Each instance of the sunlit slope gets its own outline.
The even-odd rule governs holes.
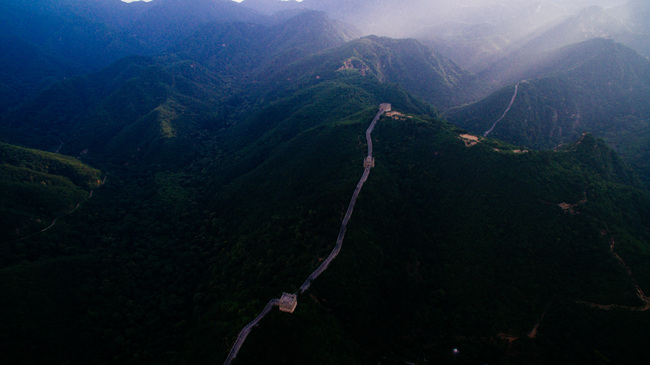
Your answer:
[[[383,37],[369,36],[349,42],[344,45],[301,60],[287,69],[280,69],[273,78],[276,83],[299,84],[331,78],[341,71],[350,70],[365,76],[372,77],[383,83],[399,85],[413,94],[442,110],[469,100],[479,91],[470,88],[476,77],[450,60],[434,53],[425,45],[414,39],[394,39]]]

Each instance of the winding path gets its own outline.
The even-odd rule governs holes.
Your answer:
[[[53,152],[58,153],[59,153],[60,149],[63,147],[64,143],[62,140],[59,140],[60,144],[56,150]]]
[[[78,203],[76,205],[73,209],[59,216],[54,218],[52,222],[49,226],[27,236],[16,239],[11,242],[16,242],[25,240],[34,236],[40,233],[47,231],[55,226],[59,218],[63,217],[63,216],[71,214],[76,211],[79,207],[89,199],[92,198],[94,190],[98,189],[105,184],[107,177],[105,174],[104,178],[98,186],[94,189],[90,190],[89,195],[85,199]]]
[[[605,305],[581,301],[577,303],[582,303],[594,308],[605,310],[619,309],[631,311],[642,311],[644,312],[650,310],[650,298],[643,291],[636,280],[630,268],[622,258],[615,250],[616,241],[612,238],[610,241],[610,251],[612,255],[625,270],[628,277],[629,277],[635,288],[636,295],[642,303],[640,306],[636,307],[614,304]]]
[[[374,166],[374,161],[372,155],[373,149],[371,135],[380,117],[386,110],[381,107],[366,131],[366,137],[368,148],[368,153],[364,163],[364,171],[356,187],[349,204],[347,211],[343,220],[335,246],[330,254],[315,271],[313,271],[301,286],[299,292],[301,294],[308,290],[312,282],[326,270],[331,262],[335,259],[340,252],[345,234],[347,229],[347,225],[350,219],[359,194],[370,173],[370,169]],[[279,305],[280,299],[275,298],[269,301],[261,313],[241,330],[223,365],[229,365],[236,357],[241,347],[253,328],[257,326],[262,319],[271,311],[273,307]]]
[[[483,136],[486,137],[490,134],[499,122],[506,116],[513,104],[517,96],[518,91],[518,87],[520,83],[518,82],[515,86],[515,90],[510,102],[506,109],[500,118],[492,125],[490,129],[485,132]]]

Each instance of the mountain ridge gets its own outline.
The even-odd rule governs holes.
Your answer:
[[[619,150],[626,160],[637,168],[638,172],[646,179],[648,175],[639,156],[630,151],[644,148],[640,138],[647,129],[650,113],[644,100],[650,89],[650,63],[631,49],[610,40],[595,39],[549,52],[538,65],[528,69],[510,70],[513,79],[519,77],[533,77],[519,83],[519,92],[513,106],[494,131],[494,136],[513,143],[535,148],[552,148],[576,138],[584,132],[589,132],[604,138]],[[481,133],[489,129],[490,125],[500,117],[512,94],[512,87],[507,87],[476,103],[447,111],[444,116],[455,123],[476,133]]]

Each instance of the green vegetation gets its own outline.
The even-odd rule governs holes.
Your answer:
[[[451,347],[461,347],[466,361],[521,361],[598,360],[598,352],[612,358],[624,358],[629,336],[643,336],[643,330],[619,337],[605,336],[593,341],[571,340],[576,350],[565,347],[556,333],[575,326],[585,332],[599,324],[618,334],[633,321],[648,321],[646,312],[601,312],[576,304],[578,300],[602,304],[640,305],[628,276],[609,253],[609,238],[613,238],[641,286],[649,285],[647,249],[648,196],[632,187],[628,172],[603,143],[589,136],[560,152],[516,152],[517,148],[486,139],[468,148],[459,136],[462,132],[437,119],[418,118],[382,119],[374,134],[377,165],[359,199],[341,255],[303,298],[294,316],[274,312],[247,341],[237,362],[332,363],[371,363],[386,357],[411,361],[424,358],[447,362]],[[34,255],[29,262],[4,267],[3,293],[14,293],[12,302],[3,302],[7,315],[2,322],[14,325],[39,320],[39,330],[25,325],[8,344],[24,357],[21,337],[41,343],[41,351],[28,357],[33,363],[53,358],[69,359],[70,344],[88,344],[72,361],[101,358],[105,363],[158,363],[222,361],[240,328],[259,312],[268,298],[296,289],[332,247],[344,208],[359,176],[365,149],[363,134],[377,107],[337,92],[353,86],[330,81],[305,92],[310,98],[280,100],[258,114],[271,125],[251,135],[249,142],[222,144],[220,158],[198,158],[182,170],[156,172],[129,167],[113,168],[111,178],[71,221],[23,243]],[[223,136],[224,143],[257,125],[255,117],[247,124],[231,127]],[[18,306],[40,313],[41,303],[51,303],[55,319],[17,311]],[[47,257],[32,248],[55,242],[66,242]],[[527,339],[527,334],[545,312],[538,339]],[[501,333],[521,338],[512,347],[498,337]],[[575,214],[558,207],[562,203],[576,204]],[[42,285],[62,286],[63,291],[52,293]],[[630,359],[639,359],[646,355],[640,346]],[[315,112],[336,100],[339,107]],[[202,152],[208,157],[215,150],[204,145]],[[580,322],[566,318],[578,310]],[[73,330],[63,326],[64,322],[77,323]],[[586,313],[604,320],[592,323]],[[45,345],[48,335],[60,339]],[[356,105],[357,112],[344,115]]]
[[[647,185],[649,172],[644,158],[648,153],[646,136],[650,120],[647,97],[650,92],[650,62],[627,48],[610,40],[596,39],[543,54],[535,70],[538,74],[535,79],[519,82],[517,97],[511,108],[490,135],[508,142],[539,149],[550,149],[575,140],[585,131],[604,139],[617,150],[626,161],[631,164]],[[446,111],[444,117],[456,124],[475,133],[484,133],[502,116],[514,92],[514,85],[502,89],[480,101]],[[524,77],[533,71],[529,70],[519,76]]]
[[[275,83],[287,82],[285,80],[308,82],[330,78],[338,72],[349,70],[364,75],[372,76],[381,82],[397,84],[422,99],[441,109],[464,103],[471,99],[477,91],[471,88],[475,78],[468,72],[462,69],[448,59],[435,55],[423,44],[413,39],[392,39],[383,37],[367,36],[347,43],[340,47],[334,48],[299,61],[300,67],[291,67],[287,70],[281,70],[275,78]]]
[[[10,248],[8,242],[27,236],[49,226],[53,219],[64,214],[73,209],[88,196],[90,190],[98,187],[101,182],[101,172],[86,165],[71,157],[0,143],[0,211],[1,217],[0,230],[2,238],[3,252],[7,253]],[[11,254],[3,255],[3,260],[11,261]]]
[[[434,109],[389,80],[390,70],[374,64],[394,48],[414,46],[413,42],[368,38],[277,66],[273,63],[293,51],[308,49],[309,39],[272,35],[285,28],[278,27],[266,38],[279,40],[276,49],[253,62],[249,47],[221,54],[223,43],[188,43],[207,47],[193,59],[182,51],[153,58],[129,58],[97,73],[61,82],[7,119],[23,143],[50,149],[61,138],[63,151],[75,155],[88,148],[83,157],[111,176],[80,208],[47,231],[4,245],[0,273],[0,358],[3,363],[198,364],[223,361],[239,330],[260,312],[269,299],[295,290],[332,248],[349,199],[361,173],[367,146],[363,135],[380,102],[390,102],[403,116],[383,117],[372,135],[377,163],[361,193],[339,257],[300,299],[294,315],[272,312],[244,345],[237,363],[376,363],[380,361],[495,363],[601,363],[608,359],[641,362],[647,358],[649,312],[596,309],[590,303],[640,307],[633,281],[610,251],[612,241],[642,290],[650,292],[650,198],[628,168],[603,141],[587,134],[556,151],[530,151],[495,140],[463,136],[466,132],[438,118]],[[67,212],[79,192],[82,201],[99,180],[99,173],[68,157],[0,144],[12,190],[56,186],[57,195],[27,191],[24,196],[56,196],[63,203],[59,211]],[[221,69],[222,62],[240,57],[252,61],[243,68]],[[224,36],[210,28],[196,39]],[[396,69],[412,64],[406,57],[394,60]],[[239,24],[228,30],[260,31]],[[28,209],[22,199],[11,210]],[[21,196],[6,188],[5,199]],[[537,337],[527,336],[539,322]],[[460,356],[452,357],[453,347],[461,348]],[[340,69],[351,56],[351,69]]]
[[[609,253],[608,237],[630,229],[647,243],[646,218],[628,220],[626,210],[648,218],[649,197],[620,183],[608,182],[607,173],[591,161],[602,157],[581,152],[605,145],[590,138],[563,153],[543,152],[518,153],[495,150],[485,142],[466,148],[453,128],[434,120],[381,121],[376,131],[377,164],[360,198],[340,256],[313,286],[311,294],[301,299],[308,314],[316,304],[332,311],[320,316],[338,319],[348,346],[335,347],[340,336],[324,335],[322,341],[313,337],[329,328],[314,328],[295,318],[272,319],[245,345],[240,363],[255,363],[264,360],[291,363],[333,363],[319,355],[324,348],[360,363],[370,363],[385,357],[413,361],[424,357],[445,363],[452,347],[463,347],[465,361],[495,362],[518,357],[524,362],[558,359],[572,354],[552,354],[555,339],[548,339],[540,349],[526,337],[542,315],[579,301],[640,305],[628,278]],[[277,224],[261,226],[262,216],[252,216],[250,225],[243,223],[236,245],[248,248],[247,255],[254,255],[253,247],[277,247],[275,243],[290,239],[301,248],[299,231],[283,239],[271,233],[293,223],[303,227],[304,213],[286,221],[280,220],[285,193],[295,192],[292,202],[303,195],[296,185],[279,185],[250,192],[243,202],[270,202]],[[288,155],[269,161],[268,171],[276,171],[304,158]],[[266,169],[254,171],[236,185],[242,190],[268,174]],[[499,339],[498,334],[517,336],[525,350],[509,352],[507,343]],[[558,205],[563,202],[577,203],[587,197],[587,202],[577,207],[578,213],[565,212]],[[257,268],[276,262],[273,256],[257,261]],[[573,343],[577,346],[593,346],[598,349],[606,343]],[[612,346],[608,356],[623,356]],[[647,314],[638,313],[639,320],[647,321]],[[634,239],[620,246],[637,245]],[[644,264],[631,270],[642,273]],[[619,209],[608,211],[610,204],[616,204]],[[311,176],[304,167],[299,175]],[[304,314],[301,303],[296,316]],[[570,324],[543,322],[552,326]],[[343,207],[346,192],[339,198]],[[364,123],[359,119],[358,134]],[[607,226],[611,232],[600,234]],[[336,131],[342,139],[345,131]],[[254,237],[266,237],[262,243]],[[304,134],[301,140],[314,137]],[[637,360],[644,358],[636,351]]]

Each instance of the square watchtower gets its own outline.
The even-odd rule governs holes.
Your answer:
[[[375,166],[375,159],[372,157],[369,156],[364,159],[364,168],[367,167],[374,168]]]
[[[297,295],[295,294],[283,293],[281,299],[280,297],[279,306],[280,311],[284,312],[293,313],[295,309],[297,306]]]

